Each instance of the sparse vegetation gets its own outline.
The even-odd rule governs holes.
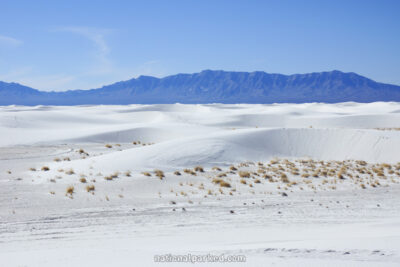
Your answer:
[[[66,190],[66,194],[70,195],[71,197],[73,194],[75,189],[74,186],[68,186]]]
[[[95,186],[93,185],[88,185],[85,187],[87,192],[91,192],[95,191]]]

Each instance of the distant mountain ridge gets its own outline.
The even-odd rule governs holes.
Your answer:
[[[0,105],[72,105],[95,104],[136,104],[199,103],[291,103],[322,102],[331,103],[351,101],[360,102],[389,101],[400,101],[400,86],[380,83],[354,73],[345,73],[340,71],[320,72],[305,74],[286,75],[278,74],[271,74],[259,71],[253,72],[237,72],[205,70],[199,73],[189,74],[180,74],[159,78],[147,76],[141,76],[135,79],[119,82],[96,89],[86,90],[73,90],[62,92],[45,92],[15,83],[0,82]]]

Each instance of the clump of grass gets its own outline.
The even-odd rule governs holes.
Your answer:
[[[58,162],[62,161],[61,160],[60,158],[54,158],[53,161]]]
[[[218,178],[215,178],[211,181],[216,184],[220,184],[223,180]]]
[[[65,174],[70,175],[76,174],[75,173],[73,169],[68,169],[70,170],[65,171]]]
[[[194,169],[194,171],[199,172],[204,172],[204,170],[202,166],[196,166]]]
[[[226,173],[221,173],[216,176],[220,178],[222,177],[226,177],[227,176]]]
[[[141,173],[145,176],[151,177],[152,175],[148,172],[143,172]]]
[[[250,178],[250,172],[246,171],[239,171],[238,174],[241,178]]]
[[[81,154],[86,154],[86,151],[85,153],[84,148],[83,150],[82,148],[78,150],[78,153]]]
[[[174,174],[178,176],[182,175],[181,174],[179,171],[175,171]]]
[[[246,180],[242,179],[240,181],[241,184],[247,184]]]
[[[190,174],[196,176],[196,174],[193,170],[189,169],[184,169],[184,172],[188,174]]]
[[[114,179],[117,178],[118,178],[119,174],[120,173],[116,172],[108,176],[105,176],[104,179],[109,181]]]
[[[110,144],[106,144],[105,147],[108,148],[112,148],[112,145]]]
[[[66,161],[70,161],[72,160],[68,157],[66,157],[62,160]]]
[[[125,172],[124,175],[127,177],[131,177],[131,170],[130,172],[129,170]]]
[[[66,194],[69,194],[71,197],[73,195],[75,188],[74,190],[74,186],[68,186],[66,190]]]
[[[253,182],[256,183],[260,183],[262,182],[258,179],[257,179]]]
[[[40,169],[43,171],[49,171],[50,169],[48,166],[44,166]]]
[[[36,168],[33,168],[33,167],[28,170],[32,171],[36,171]]]
[[[232,171],[237,171],[237,168],[236,167],[232,165],[232,167],[231,165],[229,169]]]
[[[132,145],[137,145],[137,142],[135,141],[131,142],[134,144]]]
[[[286,174],[285,173],[281,173],[281,174],[280,178],[282,182],[287,183],[289,183],[290,182]]]
[[[55,195],[55,192],[53,191],[48,192],[53,195]]]
[[[162,180],[165,176],[163,171],[161,170],[156,169],[155,171],[154,169],[155,176],[159,177],[160,180]]]
[[[82,177],[80,179],[81,184],[82,183],[86,183],[87,182],[86,178]]]
[[[212,167],[212,170],[217,171],[222,171],[220,168],[215,166],[216,167]]]
[[[93,185],[87,185],[86,188],[87,193],[88,192],[92,192],[95,191],[95,186]]]

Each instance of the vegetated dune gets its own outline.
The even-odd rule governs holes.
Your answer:
[[[355,159],[373,162],[396,162],[400,156],[400,150],[393,147],[400,147],[400,133],[392,131],[362,130],[350,129],[298,129],[292,128],[286,129],[279,128],[275,129],[249,129],[225,131],[205,136],[190,137],[167,141],[149,146],[133,148],[122,151],[118,151],[90,159],[67,163],[66,166],[84,170],[90,164],[96,169],[107,171],[123,170],[134,168],[144,169],[158,167],[168,170],[187,166],[202,165],[206,166],[219,165],[226,165],[247,160],[258,161],[264,161],[274,157],[309,157],[324,160],[336,160]]]

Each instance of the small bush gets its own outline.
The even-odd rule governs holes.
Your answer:
[[[93,185],[87,185],[86,188],[87,193],[88,192],[92,192],[95,191],[95,186]]]
[[[174,174],[178,176],[182,175],[181,174],[179,171],[175,171]]]
[[[238,174],[241,178],[250,178],[250,172],[246,171],[239,171]]]
[[[54,158],[53,161],[58,162],[62,161],[61,160],[60,158]]]
[[[147,177],[153,176],[148,172],[143,172],[141,173],[145,176],[149,176]]]
[[[290,182],[286,174],[285,173],[281,173],[281,177],[280,177],[282,182],[287,183],[289,183]]]
[[[72,195],[74,192],[74,186],[69,186],[68,188],[67,186],[66,192],[67,194]]]
[[[44,166],[40,169],[43,171],[49,171],[50,169],[48,166]]]
[[[80,177],[80,182],[82,183],[86,183],[87,182],[86,178],[82,177],[81,179]]]
[[[154,169],[155,176],[159,177],[161,180],[165,177],[164,172],[161,170],[157,170],[159,169],[155,170]]]
[[[212,170],[217,171],[222,171],[220,168],[215,166],[215,167],[212,168]]]
[[[65,174],[70,175],[76,174],[75,173],[73,169],[68,169],[70,170],[65,171]]]
[[[112,145],[108,144],[106,144],[105,147],[108,148],[112,148]]]
[[[193,169],[197,172],[204,172],[204,171],[203,167],[199,166],[197,166]]]

